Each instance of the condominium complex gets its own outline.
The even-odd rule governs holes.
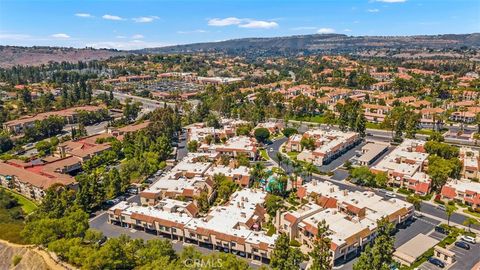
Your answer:
[[[408,188],[414,192],[424,195],[429,192],[431,180],[425,173],[425,169],[428,161],[428,155],[424,148],[425,141],[410,139],[405,139],[400,145],[382,159],[381,161],[371,168],[371,172],[378,173],[383,172],[387,174],[389,178],[389,184],[396,186]]]
[[[333,260],[345,258],[352,253],[359,253],[365,245],[375,238],[376,221],[384,217],[394,224],[399,224],[405,221],[413,215],[414,209],[412,204],[396,199],[385,199],[368,191],[363,192],[342,190],[330,182],[322,182],[314,180],[298,188],[297,194],[299,198],[310,201],[298,209],[290,211],[277,215],[275,223],[277,228],[280,232],[286,232],[290,238],[300,242],[305,252],[310,251],[317,232],[317,226],[320,221],[324,220],[329,227],[330,237],[332,241],[331,250]]]
[[[71,157],[48,162],[36,163],[27,163],[20,160],[9,160],[4,162],[0,162],[0,185],[16,191],[29,198],[36,201],[40,201],[45,194],[45,190],[54,185],[58,184],[70,187],[74,187],[75,183],[75,179],[67,173],[73,170],[79,169],[81,165],[78,159]]]
[[[441,195],[443,199],[458,201],[463,203],[476,209],[480,209],[480,183],[471,181],[466,179],[460,180],[452,179],[443,186],[441,191]]]
[[[459,157],[463,165],[461,175],[462,173],[462,177],[469,179],[480,179],[480,153],[479,151],[472,148],[466,147],[461,147],[460,150]]]
[[[54,111],[42,113],[32,116],[27,116],[14,120],[3,123],[3,129],[8,131],[13,134],[22,134],[26,128],[33,127],[36,121],[41,121],[46,119],[51,116],[58,116],[64,119],[66,124],[73,124],[78,122],[78,114],[80,111],[93,112],[98,111],[104,109],[103,107],[95,106],[81,106],[58,111]]]
[[[245,188],[234,193],[227,204],[213,207],[206,216],[197,217],[198,211],[193,203],[165,199],[159,200],[154,206],[142,206],[121,202],[108,210],[110,223],[143,230],[212,249],[230,252],[248,258],[266,262],[270,258],[277,235],[268,236],[261,229],[266,213],[263,207],[267,193],[259,190]]]
[[[141,203],[145,205],[155,205],[164,198],[182,198],[186,200],[192,201],[199,197],[202,192],[206,192],[209,199],[212,197],[214,190],[213,191],[214,182],[213,180],[215,175],[222,174],[226,176],[230,181],[234,181],[241,186],[248,187],[250,183],[250,173],[248,168],[244,166],[234,167],[213,164],[220,155],[216,153],[190,153],[177,164],[167,173],[158,177],[155,182],[151,186],[140,193]]]
[[[337,158],[360,142],[361,139],[358,133],[347,131],[349,132],[345,132],[334,130],[313,129],[308,131],[303,134],[303,138],[310,138],[314,140],[315,144],[315,149],[313,150],[304,149],[297,157],[298,160],[309,162],[319,166],[325,164],[327,164]],[[286,148],[292,149],[292,146],[288,146],[288,142]]]

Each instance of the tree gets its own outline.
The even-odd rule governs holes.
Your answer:
[[[309,252],[309,256],[311,257],[312,261],[311,265],[309,269],[312,270],[322,270],[331,269],[332,265],[332,256],[330,255],[331,245],[331,239],[328,238],[330,234],[328,225],[326,223],[324,219],[318,223],[317,228],[317,234],[315,239],[313,242],[313,248],[311,252]]]
[[[375,174],[375,182],[377,187],[386,187],[388,182],[388,174],[384,172],[379,172]]]
[[[13,142],[8,134],[4,133],[5,132],[0,132],[0,154],[8,151],[12,149],[14,145]]]
[[[197,152],[198,148],[198,142],[195,140],[191,140],[193,141],[188,142],[187,147],[188,151],[191,152]]]
[[[283,201],[282,197],[271,194],[268,194],[265,200],[265,207],[271,219],[273,219],[275,216],[277,211],[283,208]]]
[[[471,231],[471,227],[472,225],[476,225],[480,223],[479,222],[477,219],[470,217],[469,217],[464,220],[463,225],[468,227],[470,233]]]
[[[439,132],[436,131],[431,134],[427,140],[430,141],[440,142],[444,142],[445,139],[444,139],[443,135]]]
[[[141,103],[137,102],[132,103],[131,100],[132,99],[126,99],[125,107],[124,107],[123,111],[123,115],[127,121],[132,121],[136,119],[141,109]]]
[[[284,233],[280,234],[275,242],[275,247],[271,254],[270,267],[274,270],[284,270],[299,269],[300,265],[304,259],[304,255],[302,253],[298,248],[290,247],[289,244],[289,240],[288,236]]]
[[[445,209],[445,213],[447,217],[447,225],[449,226],[450,219],[452,215],[456,210],[456,207],[453,205],[446,205]]]
[[[326,110],[324,114],[324,122],[329,126],[334,126],[332,125],[336,124],[336,118],[335,113],[330,110]]]
[[[301,139],[300,143],[302,147],[302,148],[307,149],[313,151],[315,148],[315,140],[313,138],[309,138],[305,137]]]
[[[421,207],[421,202],[422,202],[421,198],[417,195],[416,194],[414,195],[410,195],[406,198],[407,202],[411,203],[414,207],[416,211],[420,211]]]
[[[284,135],[284,136],[288,138],[289,137],[292,135],[297,134],[298,132],[298,130],[294,128],[290,128],[286,127],[288,128],[284,128],[282,132]]]
[[[367,166],[361,166],[355,168],[351,170],[350,174],[352,178],[356,179],[360,184],[373,187],[376,186],[375,175],[370,170]]]
[[[428,163],[429,165],[427,171],[428,174],[432,180],[432,188],[435,190],[440,190],[447,181],[449,177],[454,177],[454,178],[458,177],[459,172],[461,169],[461,163],[457,158],[453,158],[448,160],[440,157],[436,155],[431,155],[428,159]]]
[[[393,224],[388,221],[388,218],[383,218],[377,221],[377,235],[372,246],[367,246],[366,250],[362,253],[358,260],[353,266],[353,270],[383,270],[390,269],[390,266],[393,261],[393,255],[395,238],[392,235],[394,228]]]
[[[258,142],[263,143],[265,143],[270,136],[270,133],[268,129],[264,128],[256,128],[254,132],[254,136]]]

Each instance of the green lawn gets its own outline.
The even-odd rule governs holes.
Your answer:
[[[29,214],[35,210],[36,210],[38,206],[32,201],[28,199],[22,195],[12,191],[8,189],[6,189],[2,187],[3,190],[10,194],[17,199],[24,213],[28,215]]]
[[[262,149],[261,151],[260,149],[260,154],[263,159],[268,160],[270,159],[267,153],[266,149]]]
[[[472,212],[467,209],[463,210],[463,212],[474,216],[478,218],[480,218],[480,213],[474,212]]]
[[[381,123],[366,122],[366,128],[371,129],[385,130],[386,129],[382,128]]]
[[[291,120],[293,120],[307,122],[311,122],[316,123],[323,124],[325,123],[324,116],[320,115],[316,115],[318,116],[308,117],[296,117]]]
[[[288,152],[287,154],[289,158],[293,160],[296,159],[297,155],[298,157],[299,152],[297,152],[291,151],[293,152]]]

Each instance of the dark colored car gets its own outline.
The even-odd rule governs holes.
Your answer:
[[[436,226],[435,229],[435,231],[443,234],[448,234],[448,230],[447,230],[444,228],[440,226]]]
[[[445,265],[441,260],[436,258],[430,257],[428,260],[430,263],[441,268],[444,268],[445,266]]]
[[[461,241],[457,241],[456,243],[455,241],[455,246],[459,247],[463,249],[470,250],[470,245],[468,243]]]

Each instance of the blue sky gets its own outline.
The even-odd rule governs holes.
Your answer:
[[[209,41],[215,41],[246,37],[265,37],[320,33],[338,33],[350,35],[406,35],[480,32],[480,1],[476,0],[325,0],[273,0],[269,1],[257,0],[186,0],[180,1],[124,0],[0,0],[0,44],[28,46],[39,45],[131,49]]]

